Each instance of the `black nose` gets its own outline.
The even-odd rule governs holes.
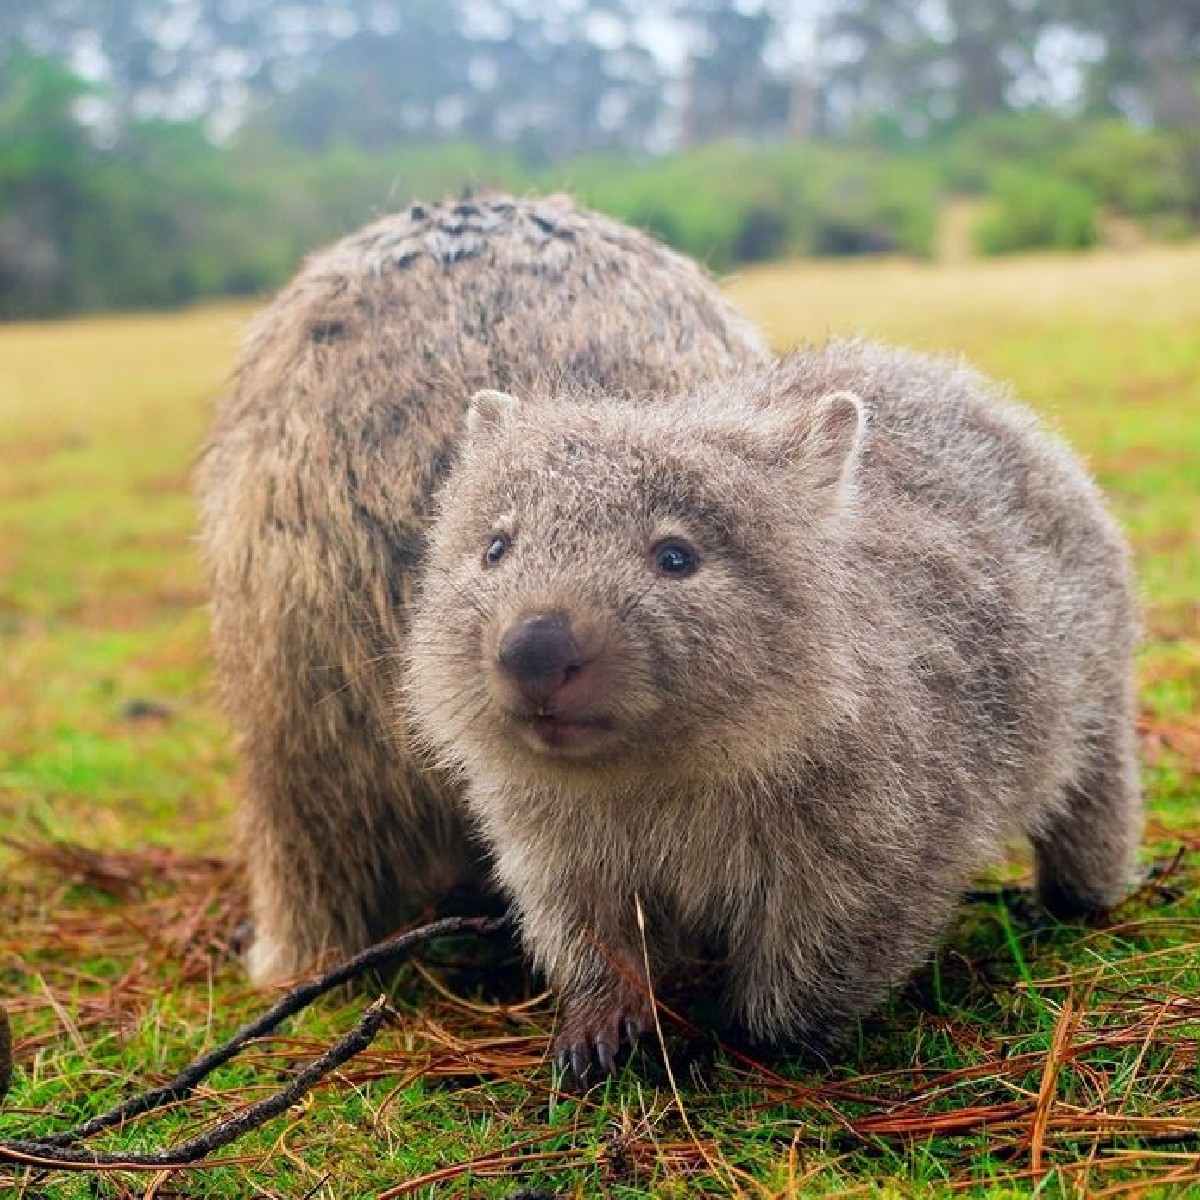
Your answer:
[[[561,687],[575,677],[584,665],[580,651],[565,614],[555,612],[535,615],[524,619],[507,630],[500,642],[498,657],[502,669],[527,699],[536,704],[544,703]]]

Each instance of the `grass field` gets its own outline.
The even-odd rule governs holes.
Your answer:
[[[13,1196],[504,1196],[521,1186],[577,1195],[1200,1195],[1200,248],[933,267],[894,263],[773,267],[731,281],[731,290],[781,345],[855,331],[965,355],[1014,385],[1087,455],[1135,543],[1146,603],[1147,642],[1141,656],[1142,742],[1150,810],[1146,859],[1171,859],[1169,877],[1130,900],[1104,929],[1034,925],[1019,905],[986,896],[968,903],[934,963],[861,1030],[848,1060],[821,1072],[785,1061],[759,1063],[671,1038],[678,1095],[652,1060],[580,1098],[555,1093],[543,1061],[554,1012],[549,998],[492,1000],[477,975],[451,961],[408,969],[394,995],[403,1019],[302,1103],[221,1154],[226,1164],[173,1173],[81,1175],[0,1167]],[[237,781],[231,738],[212,698],[187,472],[213,397],[227,372],[247,312],[219,307],[181,314],[0,328],[0,830],[0,988],[16,1034],[16,1076],[0,1116],[0,1138],[48,1134],[163,1078],[265,1006],[249,992],[227,946],[243,904],[224,857]],[[368,1000],[356,993],[323,1002],[213,1077],[195,1099],[95,1139],[95,1146],[132,1152],[180,1139],[278,1087],[285,1073],[349,1030]],[[992,881],[1026,875],[1020,855]]]

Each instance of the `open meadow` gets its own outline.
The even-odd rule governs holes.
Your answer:
[[[554,1004],[509,982],[500,997],[457,946],[402,971],[393,995],[402,1019],[299,1104],[198,1167],[178,1172],[80,1174],[0,1166],[0,1190],[22,1197],[505,1196],[522,1187],[569,1195],[1200,1195],[1200,247],[927,266],[898,261],[774,265],[730,280],[729,289],[781,346],[855,332],[965,356],[1013,385],[1086,455],[1135,545],[1145,604],[1140,731],[1149,808],[1146,860],[1160,871],[1100,929],[1047,924],[1001,885],[1028,878],[1022,849],[970,899],[934,962],[859,1033],[848,1058],[826,1069],[719,1052],[665,1022],[677,1091],[651,1054],[580,1098],[555,1092],[545,1060]],[[227,856],[238,766],[212,691],[189,469],[250,309],[213,306],[183,313],[0,326],[0,987],[13,1026],[16,1071],[0,1113],[0,1139],[46,1136],[161,1080],[267,1006],[248,989],[229,942],[245,907]],[[131,1153],[179,1140],[278,1088],[289,1069],[316,1056],[355,1023],[372,994],[341,994],[317,1004],[208,1080],[193,1099],[94,1138],[94,1147]]]

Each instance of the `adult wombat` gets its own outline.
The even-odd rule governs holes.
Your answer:
[[[615,396],[689,392],[709,380],[763,361],[760,339],[695,266],[649,239],[560,199],[521,201],[494,199],[424,208],[384,220],[312,257],[254,326],[199,466],[198,479],[218,674],[230,717],[240,736],[246,779],[239,823],[252,890],[255,938],[249,961],[254,979],[266,982],[304,969],[322,950],[355,951],[457,888],[481,881],[480,854],[465,835],[455,786],[417,763],[398,719],[397,669],[407,646],[408,607],[431,509],[430,499],[454,455],[471,392],[486,385],[528,392],[593,387]],[[466,632],[465,596],[426,620]],[[429,649],[424,663],[435,676],[442,669]]]
[[[478,397],[466,442],[441,491],[423,583],[412,611],[409,701],[425,740],[467,781],[467,803],[494,852],[498,879],[514,903],[528,948],[563,996],[559,1058],[580,1077],[646,1028],[651,1015],[643,954],[654,978],[691,942],[715,948],[728,963],[727,1006],[758,1037],[822,1044],[835,1038],[926,958],[970,878],[1021,831],[1034,841],[1040,898],[1059,915],[1089,914],[1115,902],[1131,880],[1141,820],[1130,670],[1136,623],[1126,544],[1078,461],[977,374],[953,364],[864,343],[842,342],[643,401],[609,393],[602,379],[572,399],[542,384]]]

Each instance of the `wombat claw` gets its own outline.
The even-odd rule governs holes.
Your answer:
[[[612,1077],[616,1072],[617,1060],[623,1043],[631,1052],[640,1036],[651,1027],[649,1015],[635,1015],[619,1010],[616,1015],[601,1019],[572,1021],[570,1015],[566,1019],[566,1026],[557,1037],[555,1047],[555,1066],[566,1084],[582,1087],[591,1081]]]

